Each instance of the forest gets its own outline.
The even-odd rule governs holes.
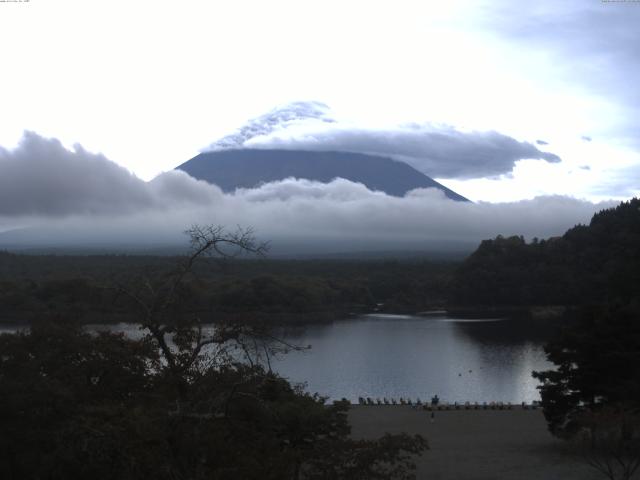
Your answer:
[[[569,305],[574,306],[598,303],[623,303],[637,302],[640,289],[640,200],[635,198],[612,209],[604,210],[594,215],[589,225],[578,225],[570,229],[563,236],[528,242],[521,236],[502,237],[483,241],[474,253],[457,268],[450,284],[450,303],[457,305]]]
[[[183,309],[211,321],[232,317],[251,321],[257,319],[273,322],[301,322],[331,320],[353,313],[363,313],[382,309],[394,312],[414,312],[442,306],[446,300],[448,282],[456,264],[448,261],[432,261],[421,259],[387,260],[272,260],[267,255],[261,258],[247,256],[236,260],[205,258],[194,268],[194,276],[182,286]],[[85,323],[132,321],[130,300],[123,297],[115,287],[129,285],[142,279],[161,276],[181,261],[178,256],[90,255],[85,256],[29,255],[0,252],[0,323],[24,323],[51,313],[70,315]]]

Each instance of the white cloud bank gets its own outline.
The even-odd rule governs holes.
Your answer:
[[[166,172],[147,184],[102,156],[87,152],[78,146],[74,151],[67,150],[58,142],[28,132],[17,149],[0,151],[0,231],[18,226],[22,228],[0,234],[0,244],[17,246],[138,244],[143,245],[185,245],[182,230],[195,223],[252,226],[261,240],[271,240],[276,252],[283,253],[287,248],[295,252],[397,249],[429,249],[436,245],[477,242],[501,234],[546,237],[560,234],[575,224],[588,222],[593,213],[612,204],[596,204],[572,198],[557,196],[507,203],[471,203],[450,201],[436,189],[417,189],[400,198],[368,190],[364,185],[338,179],[327,184],[292,178],[225,195],[215,186],[193,179],[183,172]]]

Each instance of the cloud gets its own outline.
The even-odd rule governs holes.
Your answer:
[[[232,148],[267,148],[357,152],[390,157],[407,163],[430,177],[464,179],[501,175],[511,172],[516,162],[525,159],[538,159],[553,163],[560,162],[560,158],[553,153],[541,151],[531,143],[518,141],[513,138],[494,131],[475,132],[463,132],[451,126],[428,124],[410,124],[387,129],[366,129],[349,126],[330,119],[327,106],[316,102],[307,103],[297,102],[252,120],[235,134],[225,137],[212,145],[209,149]]]
[[[102,155],[88,152],[79,145],[75,146],[73,151],[66,149],[57,139],[46,139],[32,132],[26,132],[15,150],[0,149],[0,215],[33,215],[56,216],[75,214],[123,214],[155,209],[173,208],[178,205],[208,202],[213,202],[222,195],[217,188],[195,180],[182,172],[174,171],[163,174],[150,183],[146,183]]]
[[[299,101],[275,108],[261,116],[250,120],[235,132],[218,140],[205,149],[207,151],[225,148],[240,148],[247,142],[254,138],[268,135],[274,132],[302,122],[312,120],[327,123],[333,123],[334,121],[329,114],[329,107],[325,104],[321,102],[311,101]]]
[[[89,153],[77,145],[74,152],[65,149],[58,140],[43,138],[32,132],[26,132],[18,147],[13,151],[0,150],[0,214],[15,214],[26,213],[52,215],[73,212],[84,213],[124,212],[149,206],[154,202],[149,194],[143,187],[143,182],[103,156]]]
[[[510,172],[518,160],[527,159],[539,159],[554,163],[560,162],[560,158],[555,154],[541,151],[528,142],[520,142],[510,137],[494,131],[482,132],[462,132],[448,126],[412,125],[388,130],[371,130],[351,128],[334,128],[307,133],[301,136],[285,136],[288,132],[255,138],[244,145],[253,148],[280,148],[310,150],[334,150],[381,155],[404,161],[430,177],[464,179],[494,176]]]
[[[363,184],[353,182],[339,177],[328,183],[323,183],[306,179],[298,179],[290,177],[276,182],[267,183],[252,189],[237,189],[234,196],[252,202],[286,201],[302,198],[312,200],[330,200],[340,202],[347,202],[373,196],[388,197],[385,193],[378,191],[371,191]]]
[[[325,184],[308,180],[290,179],[266,184],[254,189],[241,189],[232,194],[224,194],[216,187],[194,179],[182,172],[167,173],[146,184],[100,155],[91,154],[77,146],[74,151],[65,150],[56,140],[46,140],[30,132],[15,151],[2,151],[0,158],[0,232],[0,244],[26,246],[79,245],[185,245],[181,232],[194,223],[253,226],[260,238],[272,241],[276,253],[304,253],[355,250],[427,250],[465,244],[470,248],[482,239],[502,235],[522,234],[528,237],[544,237],[561,234],[576,223],[588,221],[594,212],[612,204],[596,204],[566,197],[541,197],[531,200],[501,204],[457,202],[448,199],[437,189],[417,189],[400,198],[368,190],[364,185],[340,179]]]

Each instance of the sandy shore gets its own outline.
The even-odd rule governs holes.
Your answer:
[[[352,406],[349,417],[352,427],[352,435],[357,438],[375,438],[387,432],[396,433],[422,434],[429,443],[430,449],[417,459],[417,478],[435,480],[495,480],[502,479],[525,480],[595,480],[604,478],[594,470],[566,452],[563,442],[556,439],[548,433],[541,410],[470,410],[436,411],[433,424],[430,420],[430,412],[414,409],[408,406]]]

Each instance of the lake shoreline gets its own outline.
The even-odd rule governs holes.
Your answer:
[[[429,318],[440,315],[447,315],[464,319],[501,318],[512,320],[549,322],[561,320],[565,311],[569,307],[558,305],[499,306],[474,305],[476,306],[436,306],[421,310],[400,308],[389,311],[384,308],[355,310],[351,309],[342,309],[307,312],[257,312],[253,311],[239,312],[195,312],[206,320],[201,323],[235,322],[272,326],[320,325],[352,320],[359,317],[371,315],[399,316],[397,317],[411,316]],[[135,314],[91,313],[86,315],[77,322],[81,325],[99,324],[106,325],[115,325],[125,323],[134,324],[139,323]],[[52,312],[25,312],[0,318],[0,326],[30,326],[33,322],[52,315]]]

